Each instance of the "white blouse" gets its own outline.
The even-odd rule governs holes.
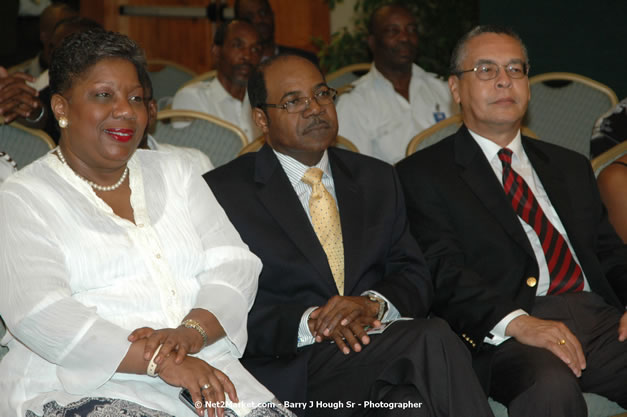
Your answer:
[[[205,308],[217,317],[228,336],[202,350],[197,356],[228,375],[236,386],[241,406],[235,410],[243,416],[256,404],[268,401],[274,396],[247,372],[239,362],[247,341],[246,318],[255,296],[262,262],[245,245],[204,181],[192,168],[170,153],[138,150],[128,163],[134,223],[119,217],[67,166],[50,153],[7,179],[0,189],[0,311],[9,331],[1,341],[11,349],[0,363],[0,416],[24,415],[27,409],[41,414],[43,404],[53,400],[63,405],[84,397],[104,397],[124,399],[178,416],[191,416],[192,412],[178,398],[179,388],[170,386],[160,379],[142,375],[116,373],[116,369],[129,349],[128,335],[138,327],[175,328],[192,308]]]

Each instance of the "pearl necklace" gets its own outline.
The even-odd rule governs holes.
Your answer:
[[[118,181],[114,184],[109,186],[103,186],[95,183],[81,176],[77,173],[68,165],[64,156],[59,146],[58,148],[57,146],[56,151],[59,158],[63,164],[68,166],[77,177],[84,181],[89,185],[95,190],[102,191],[111,191],[115,190],[120,187],[125,180],[129,172],[128,165],[125,169],[122,175]]]

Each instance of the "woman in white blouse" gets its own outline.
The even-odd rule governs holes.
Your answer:
[[[109,416],[192,416],[192,411],[178,398],[181,387],[189,390],[193,401],[209,400],[208,415],[231,416],[292,415],[281,406],[272,407],[273,396],[238,363],[246,343],[246,317],[256,292],[261,263],[246,247],[197,171],[167,152],[136,150],[147,122],[141,80],[146,78],[144,53],[126,36],[103,31],[89,31],[69,36],[54,52],[50,70],[51,106],[61,129],[59,148],[5,180],[0,192],[0,312],[9,330],[2,341],[10,350],[0,363],[0,416],[104,415]],[[195,409],[200,416],[205,413],[204,405]]]

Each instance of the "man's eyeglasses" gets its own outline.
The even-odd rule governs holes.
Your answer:
[[[266,107],[271,107],[285,110],[289,113],[298,113],[303,112],[309,109],[312,99],[316,101],[318,105],[322,106],[333,103],[337,95],[337,91],[331,87],[317,91],[312,97],[300,97],[289,100],[282,104],[270,104],[266,103],[261,106]]]
[[[458,71],[454,74],[458,76],[464,73],[470,72],[474,72],[478,79],[485,81],[495,79],[499,74],[501,65],[494,63],[482,63],[471,69]],[[511,79],[520,79],[528,75],[529,65],[525,63],[511,63],[506,65],[502,65]]]

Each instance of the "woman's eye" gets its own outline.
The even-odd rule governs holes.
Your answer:
[[[96,97],[103,98],[107,98],[111,96],[108,92],[98,92],[100,93],[96,93]]]
[[[139,103],[143,103],[144,100],[142,96],[134,96],[129,99],[133,102]]]

